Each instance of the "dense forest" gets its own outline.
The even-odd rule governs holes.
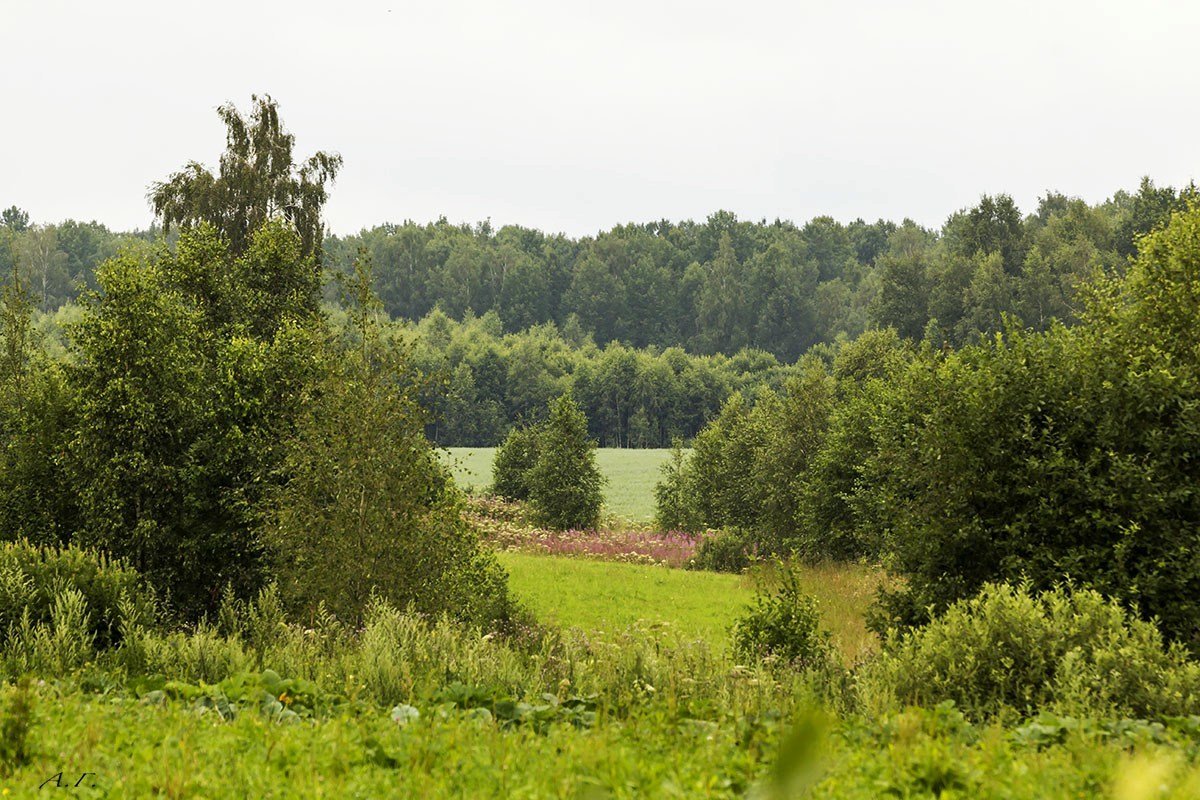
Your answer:
[[[496,312],[505,334],[552,322],[570,338],[589,337],[601,346],[615,340],[633,347],[678,347],[695,354],[734,353],[745,348],[764,350],[789,363],[815,346],[874,327],[893,327],[912,340],[931,332],[956,345],[1000,329],[1002,314],[1012,314],[1030,328],[1045,330],[1051,319],[1072,320],[1079,310],[1074,287],[1097,270],[1119,272],[1135,249],[1135,238],[1154,228],[1196,195],[1196,187],[1158,187],[1145,178],[1135,192],[1120,191],[1097,205],[1049,191],[1031,214],[1024,214],[1007,195],[983,196],[977,205],[953,214],[939,230],[926,229],[909,220],[844,223],[818,216],[801,225],[786,221],[746,221],[722,210],[704,220],[621,225],[592,237],[571,238],[526,227],[456,224],[448,222],[388,224],[324,240],[325,262],[332,273],[347,273],[361,247],[374,258],[377,292],[391,317],[418,321],[437,307],[455,320]],[[118,234],[97,223],[31,224],[28,214],[13,205],[0,215],[0,267],[7,276],[14,256],[25,264],[39,307],[46,312],[75,299],[83,287],[94,288],[95,266],[124,246],[155,240],[160,229]]]
[[[327,303],[339,303],[338,281],[360,255],[373,260],[375,289],[390,317],[416,323],[416,362],[440,380],[428,388],[427,404],[438,412],[429,434],[442,445],[495,445],[516,421],[542,413],[551,397],[573,388],[589,420],[590,433],[606,446],[660,446],[695,435],[735,390],[752,399],[761,387],[779,388],[799,357],[809,352],[831,362],[839,345],[869,329],[893,328],[904,339],[956,346],[977,342],[1005,328],[1005,317],[1024,328],[1043,332],[1056,320],[1072,325],[1083,307],[1077,288],[1096,274],[1120,275],[1134,251],[1136,239],[1185,207],[1197,188],[1158,187],[1146,178],[1134,193],[1120,191],[1096,206],[1058,193],[1046,193],[1032,214],[1023,214],[1007,195],[983,196],[977,205],[953,214],[938,232],[909,221],[842,224],[825,216],[804,223],[744,221],[722,210],[702,222],[628,224],[579,240],[518,226],[456,225],[447,222],[390,224],[323,241]],[[0,216],[0,268],[6,276],[19,260],[39,311],[52,313],[95,285],[95,265],[124,249],[150,252],[163,237],[161,229],[117,234],[96,223],[30,224],[29,215],[13,205]]]
[[[784,221],[744,221],[723,210],[705,220],[627,225],[576,240],[519,227],[458,226],[448,223],[387,225],[329,241],[330,262],[336,270],[364,246],[378,265],[380,296],[392,316],[417,320],[438,306],[453,318],[496,310],[507,333],[550,321],[567,331],[584,330],[601,346],[614,339],[635,347],[680,347],[697,354],[734,353],[744,348],[764,350],[789,363],[816,345],[854,336],[871,327],[894,327],[907,339],[932,334],[958,345],[1000,329],[1002,315],[1010,313],[1034,329],[1044,329],[1053,318],[1072,320],[1078,309],[1074,286],[1095,271],[1118,271],[1134,250],[1134,239],[1182,208],[1195,189],[1158,188],[1147,178],[1133,195],[1123,191],[1096,206],[1056,193],[1047,193],[1032,214],[1024,215],[1007,195],[983,196],[978,205],[953,214],[939,231],[923,228],[910,220],[843,223],[820,216],[800,225]]]

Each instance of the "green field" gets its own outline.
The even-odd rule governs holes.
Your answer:
[[[533,611],[540,621],[592,631],[612,633],[642,621],[688,637],[702,638],[718,648],[727,642],[729,627],[754,595],[753,581],[748,577],[707,572],[694,572],[647,565],[615,563],[563,557],[535,555],[508,551],[497,554],[510,575],[510,585],[515,595]]]
[[[511,591],[542,621],[590,631],[615,632],[642,621],[688,637],[702,638],[718,650],[727,644],[730,625],[752,600],[757,586],[771,582],[771,574],[760,571],[745,576],[506,551],[497,554],[509,574]],[[865,627],[864,614],[884,576],[878,569],[853,564],[805,567],[800,574],[800,585],[817,600],[825,624],[848,664],[877,645],[877,640]]]
[[[607,512],[634,522],[651,522],[655,513],[653,489],[660,476],[660,467],[670,457],[671,449],[646,449],[600,448],[596,451],[598,469],[607,480],[604,490]],[[496,448],[457,448],[447,448],[456,480],[463,489],[479,491],[491,485],[492,461]]]

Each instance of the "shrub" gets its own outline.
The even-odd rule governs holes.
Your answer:
[[[719,415],[694,437],[692,455],[687,464],[688,493],[693,505],[696,527],[752,527],[758,523],[763,505],[763,486],[755,480],[754,471],[755,454],[767,434],[762,425],[756,423],[747,403],[740,393],[734,393],[723,405]],[[772,402],[764,397],[762,403]]]
[[[824,669],[833,661],[833,653],[829,633],[821,627],[821,620],[816,601],[801,591],[795,568],[785,562],[778,562],[778,586],[773,593],[760,593],[751,607],[735,622],[732,631],[734,656],[744,661],[773,656],[794,667]]]
[[[692,493],[690,469],[680,441],[676,439],[673,443],[670,460],[662,464],[660,469],[661,477],[654,487],[656,505],[655,522],[659,529],[698,532],[702,527],[696,508],[696,499]]]
[[[357,624],[373,595],[427,613],[447,613],[480,624],[504,617],[509,608],[505,576],[493,553],[481,546],[477,535],[464,518],[464,500],[424,434],[425,415],[418,403],[420,380],[402,353],[382,347],[379,327],[371,314],[370,271],[360,262],[355,276],[357,341],[332,344],[325,355],[326,374],[301,416],[284,464],[288,478],[268,518],[265,538],[274,544],[279,563],[279,589],[293,608],[305,616],[316,611],[322,601],[339,619]]]
[[[690,569],[708,570],[718,572],[739,573],[747,569],[760,552],[760,547],[756,537],[750,532],[743,529],[710,532],[703,537],[696,554],[688,565]]]
[[[890,562],[906,580],[905,597],[892,598],[888,609],[895,621],[921,622],[924,609],[940,610],[979,591],[986,582],[1028,580],[1042,591],[1072,577],[1158,621],[1160,632],[1200,653],[1200,496],[1196,491],[1200,474],[1200,325],[1200,206],[1173,216],[1169,225],[1139,240],[1139,256],[1123,279],[1102,280],[1090,288],[1082,324],[1033,334],[1010,327],[993,342],[943,354],[928,353],[895,378],[868,421],[875,444],[855,484],[855,502],[888,537]]]
[[[1200,698],[1200,664],[1189,661],[1182,645],[1165,646],[1156,625],[1130,616],[1116,601],[1105,599],[1093,590],[1060,588],[1036,595],[1027,585],[988,584],[977,597],[956,603],[926,626],[889,641],[881,655],[863,673],[864,694],[875,693],[898,703],[930,706],[950,699],[968,716],[979,720],[1012,709],[1025,715],[1047,706],[1066,713],[1097,713],[1145,718],[1194,713]]]
[[[64,366],[71,413],[65,416],[62,481],[75,498],[79,517],[68,532],[73,540],[124,558],[144,576],[176,614],[195,620],[215,610],[223,588],[231,583],[240,597],[249,597],[264,583],[264,545],[257,535],[266,497],[277,486],[281,456],[317,363],[321,335],[307,301],[293,293],[296,273],[314,268],[298,260],[299,237],[289,224],[277,219],[255,232],[246,255],[232,260],[226,242],[207,226],[183,233],[177,245],[148,261],[129,251],[96,270],[101,291],[91,295],[70,332],[72,355]]]
[[[536,522],[559,530],[594,528],[598,522],[603,499],[602,490],[603,480],[595,464],[595,444],[587,437],[587,420],[571,395],[564,395],[550,403],[549,418],[541,428],[537,448],[537,462],[527,474],[530,499],[534,507]]]
[[[493,463],[493,474],[492,493],[502,498],[523,501],[529,499],[530,493],[527,477],[529,472],[537,462],[539,430],[535,425],[522,425],[513,428],[497,449]]]
[[[56,616],[62,618],[64,608],[74,608],[81,619],[87,619],[86,629],[77,632],[100,649],[118,646],[125,634],[135,628],[150,626],[157,616],[154,596],[139,574],[119,561],[99,553],[74,546],[59,547],[41,547],[22,541],[0,544],[0,644],[9,645],[9,636],[21,627],[32,629],[53,624]]]
[[[0,693],[0,708],[4,709],[0,716],[0,775],[8,776],[16,768],[28,763],[31,754],[28,740],[34,721],[33,694],[30,679],[26,675],[10,690]]]

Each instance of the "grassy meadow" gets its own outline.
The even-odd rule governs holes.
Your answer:
[[[632,564],[504,551],[498,555],[507,572],[514,595],[545,622],[586,631],[613,633],[640,623],[687,637],[700,638],[717,647],[728,646],[730,626],[753,599],[757,588],[774,585],[770,569],[758,568],[744,575],[673,569],[654,565]],[[878,639],[864,627],[864,614],[883,578],[880,570],[855,564],[804,567],[800,575],[802,588],[816,598],[825,624],[848,665],[875,647]]]
[[[672,569],[653,565],[629,564],[506,551],[499,553],[502,565],[508,570],[511,590],[541,621],[591,632],[613,633],[640,623],[724,647],[728,641],[728,629],[755,593],[753,577]]]
[[[844,670],[830,679],[733,658],[728,629],[758,592],[778,583],[769,564],[738,575],[507,550],[498,553],[514,594],[544,628],[536,638],[496,635],[377,606],[357,633],[316,621],[316,629],[286,623],[269,597],[220,616],[219,624],[181,633],[134,629],[118,649],[96,654],[52,622],[0,656],[10,681],[0,687],[0,797],[39,797],[59,787],[78,797],[376,797],[765,798],[1089,798],[1186,800],[1200,791],[1200,716],[1153,722],[1041,714],[1026,723],[969,720],[952,704],[920,709],[870,700],[872,689]],[[848,669],[879,646],[862,618],[884,575],[876,568],[844,564],[801,567],[798,583],[819,603],[820,615]],[[48,677],[28,683],[15,680],[24,671]]]
[[[653,489],[659,478],[661,465],[670,458],[670,449],[598,448],[596,452],[597,466],[607,482],[604,488],[606,512],[636,523],[646,523],[653,519],[655,511]],[[470,491],[480,491],[489,486],[492,480],[492,463],[496,447],[453,447],[446,449],[456,480],[461,487]]]

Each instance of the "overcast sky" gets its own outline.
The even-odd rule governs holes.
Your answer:
[[[581,235],[630,221],[695,218],[726,208],[745,218],[911,218],[935,226],[985,193],[1008,192],[1028,211],[1048,188],[1098,201],[1146,176],[1177,186],[1200,176],[1200,2],[670,2],[346,1],[230,2],[0,0],[0,206],[20,205],[38,222],[93,218],[120,230],[149,225],[146,187],[193,159],[214,165],[225,139],[214,107],[228,100],[248,109],[251,93],[273,94],[302,157],[319,148],[340,152],[346,161],[326,213],[332,230],[345,234],[386,221],[483,218]]]

